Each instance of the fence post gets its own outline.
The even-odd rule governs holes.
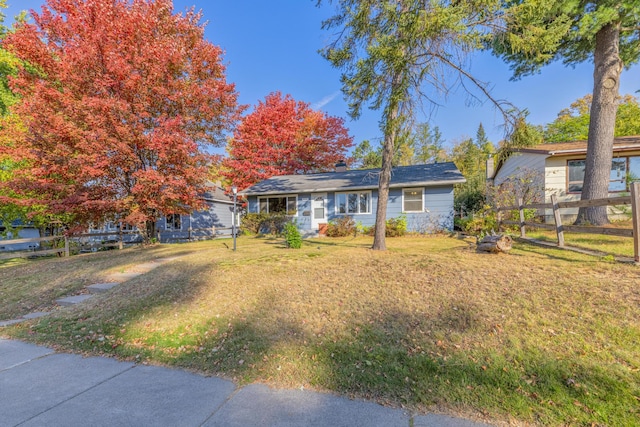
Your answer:
[[[69,257],[70,255],[69,245],[69,241],[68,236],[65,235],[64,237],[65,243],[65,257]]]
[[[119,250],[122,250],[123,248],[123,237],[122,226],[122,222],[120,222],[119,231]]]
[[[524,213],[523,198],[519,197],[517,200],[519,213],[520,223],[520,236],[521,238],[525,238],[526,236],[525,217]]]
[[[558,244],[559,247],[564,247],[564,234],[562,222],[560,213],[556,194],[551,194],[551,200],[553,207],[554,220],[555,222]]]
[[[634,260],[636,264],[640,264],[640,182],[633,182],[631,185],[631,203],[633,223],[634,256]]]

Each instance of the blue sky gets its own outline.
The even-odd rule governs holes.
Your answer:
[[[379,112],[366,110],[358,121],[352,121],[347,114],[347,106],[340,91],[340,71],[333,68],[317,52],[333,38],[330,32],[321,29],[321,21],[332,15],[332,5],[316,8],[316,0],[174,0],[175,11],[180,12],[192,6],[203,12],[203,20],[207,21],[206,38],[224,49],[228,81],[236,84],[241,103],[253,105],[270,93],[276,91],[292,95],[294,99],[310,103],[313,107],[344,118],[356,144],[363,140],[379,141],[382,135],[378,127]],[[492,94],[495,98],[508,100],[519,108],[528,110],[530,123],[543,124],[553,121],[558,112],[575,100],[592,91],[592,64],[586,63],[574,68],[566,67],[559,63],[544,68],[540,74],[523,78],[516,82],[508,81],[511,75],[508,65],[486,53],[481,53],[471,59],[471,73],[479,78],[492,83]],[[491,140],[496,144],[503,136],[501,117],[488,102],[468,104],[469,99],[461,89],[446,99],[439,99],[439,106],[433,111],[420,114],[419,120],[439,127],[448,145],[475,135],[481,121]],[[636,65],[622,75],[621,94],[634,93],[640,89],[640,67]],[[40,9],[43,0],[9,0],[8,21],[20,10]]]

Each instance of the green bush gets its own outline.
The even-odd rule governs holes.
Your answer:
[[[498,232],[498,225],[496,212],[486,205],[481,212],[461,218],[455,218],[454,221],[455,226],[461,229],[462,231],[471,235],[479,236],[483,236],[493,231]]]
[[[402,215],[397,218],[391,218],[386,221],[385,234],[386,237],[394,237],[405,236],[407,229],[407,221],[406,216]],[[367,235],[375,235],[375,226],[367,228]]]
[[[407,220],[404,215],[397,218],[391,218],[386,221],[386,231],[385,233],[386,237],[395,237],[404,236],[407,230]]]
[[[240,229],[244,234],[271,234],[276,235],[280,234],[284,231],[285,225],[291,220],[283,213],[246,213],[242,219]]]
[[[301,248],[302,244],[302,237],[297,227],[295,222],[292,221],[285,224],[283,233],[285,238],[286,246],[289,248],[297,249]]]
[[[348,216],[344,216],[335,220],[330,221],[327,226],[327,230],[326,235],[329,237],[344,237],[357,234],[357,229],[356,224],[352,218]]]

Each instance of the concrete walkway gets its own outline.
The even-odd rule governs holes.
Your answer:
[[[57,353],[48,348],[13,340],[0,339],[0,426],[217,426],[234,427],[269,426],[354,427],[358,426],[403,427],[478,427],[487,425],[435,414],[414,416],[402,410],[384,407],[370,402],[353,400],[333,395],[301,390],[273,390],[264,385],[255,384],[240,388],[229,381],[161,367],[139,365],[98,357],[87,358],[77,355]]]

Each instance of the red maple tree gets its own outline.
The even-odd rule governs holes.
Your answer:
[[[227,147],[229,156],[223,162],[223,175],[241,190],[255,183],[273,176],[291,174],[302,174],[329,170],[340,160],[345,158],[347,151],[352,145],[352,139],[344,125],[344,120],[310,108],[309,104],[295,101],[290,95],[282,96],[280,92],[268,94],[264,102],[260,101],[253,111],[242,119]]]
[[[223,143],[223,131],[231,129],[239,118],[235,86],[226,82],[221,49],[205,40],[201,16],[192,9],[182,14],[174,14],[172,0],[115,0],[103,1],[47,0],[40,13],[31,12],[34,24],[23,24],[3,41],[3,46],[27,64],[10,83],[20,100],[11,111],[21,118],[22,125],[4,130],[12,133],[14,143],[1,146],[5,155],[29,165],[16,173],[12,181],[2,184],[11,186],[22,204],[37,205],[52,213],[71,213],[75,220],[84,224],[119,217],[133,224],[152,224],[160,213],[183,213],[201,206],[199,195],[204,188],[209,160],[205,147]]]

